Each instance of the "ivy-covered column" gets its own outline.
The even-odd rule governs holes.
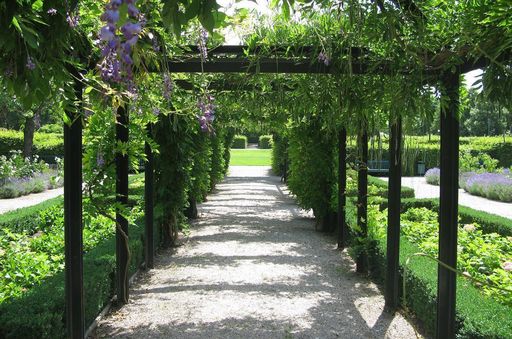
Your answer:
[[[69,122],[64,124],[64,230],[65,252],[65,284],[66,306],[66,318],[67,336],[71,338],[83,338],[85,325],[84,318],[83,266],[82,185],[82,120],[80,116],[82,96],[82,83],[76,79],[74,89],[78,105],[75,109],[66,112]],[[80,74],[74,70],[73,75],[79,80]]]
[[[401,155],[402,133],[402,122],[400,117],[396,117],[390,124],[389,168],[388,197],[388,216],[387,239],[387,253],[386,257],[387,261],[386,284],[385,289],[385,306],[388,311],[394,312],[398,304],[399,290],[399,265],[400,227],[401,187],[401,170],[402,162]]]
[[[346,173],[346,156],[347,136],[347,132],[345,126],[339,131],[338,138],[338,249],[342,249],[345,247],[346,235],[347,232],[346,227],[346,213],[345,209],[346,203],[346,184],[347,180]]]
[[[117,279],[117,300],[120,304],[128,302],[129,295],[128,290],[129,247],[128,228],[128,222],[121,212],[118,207],[116,214],[116,257]],[[120,206],[127,206],[128,200],[128,154],[118,150],[116,154],[116,203]],[[117,145],[128,144],[129,130],[128,126],[129,120],[127,107],[120,106],[117,111],[116,136]]]
[[[359,131],[358,138],[359,159],[358,166],[358,187],[357,210],[357,218],[359,243],[361,246],[356,261],[356,271],[360,273],[367,273],[368,269],[367,243],[368,227],[367,219],[368,191],[368,170],[367,166],[368,160],[368,135],[366,123],[362,123]]]
[[[457,262],[458,202],[459,152],[459,122],[458,118],[459,100],[460,72],[446,72],[441,79],[441,115],[440,120],[441,124],[440,181],[440,213],[439,218],[440,222],[439,235],[439,261],[452,268],[456,268]],[[456,275],[457,274],[439,263],[438,268],[438,291],[437,296],[438,300],[437,315],[437,338],[455,338]]]
[[[154,222],[153,218],[154,206],[154,164],[153,153],[150,145],[146,140],[145,147],[145,152],[147,159],[145,167],[145,239],[145,260],[146,268],[154,268]],[[147,129],[148,137],[151,137],[152,131],[151,124],[147,124]]]

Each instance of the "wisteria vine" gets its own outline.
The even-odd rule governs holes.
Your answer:
[[[132,51],[134,46],[137,42],[142,28],[140,12],[135,4],[136,0],[112,0],[105,6],[105,10],[100,19],[107,23],[100,30],[99,37],[102,42],[102,59],[99,64],[100,73],[103,80],[109,82],[123,84],[127,85],[129,89],[133,88],[133,67]],[[128,18],[120,18],[122,11],[119,10],[125,5]]]

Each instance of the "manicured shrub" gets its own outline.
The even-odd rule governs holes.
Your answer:
[[[273,140],[272,135],[261,135],[259,138],[258,147],[261,149],[268,149],[272,148],[273,142]]]
[[[62,158],[64,154],[63,139],[62,134],[46,133],[42,133],[36,132],[34,135],[34,141],[33,154],[38,156],[47,163],[55,163],[55,157]],[[0,128],[0,155],[8,156],[12,150],[23,150],[23,132],[3,129]]]
[[[432,185],[439,185],[440,183],[440,169],[436,167],[435,167],[426,171],[425,176],[426,182]]]
[[[325,231],[331,230],[334,225],[329,223],[329,215],[334,211],[331,207],[331,202],[335,180],[334,164],[335,158],[335,148],[336,140],[335,135],[322,130],[319,118],[313,117],[310,121],[301,123],[289,130],[289,149],[288,153],[290,161],[290,168],[288,182],[288,186],[293,194],[295,195],[299,206],[305,209],[312,209],[318,224]]]
[[[247,137],[242,135],[235,135],[232,143],[231,148],[236,149],[243,149],[247,148]]]
[[[271,163],[272,171],[275,175],[282,176],[284,175],[286,164],[288,160],[288,138],[283,135],[275,135],[275,138],[273,138],[272,153],[272,159]]]

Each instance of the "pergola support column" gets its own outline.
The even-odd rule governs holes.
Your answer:
[[[146,141],[145,146],[145,152],[147,159],[145,167],[145,258],[146,268],[154,268],[154,226],[153,215],[154,201],[153,197],[154,193],[154,170],[153,155],[150,144]],[[147,128],[148,137],[151,137],[152,128],[148,123]]]
[[[339,131],[338,138],[338,249],[342,249],[345,247],[346,235],[347,232],[346,227],[346,213],[345,209],[346,203],[346,184],[347,180],[346,175],[346,152],[347,136],[347,132],[345,126]]]
[[[64,220],[65,254],[65,283],[67,336],[71,338],[83,338],[85,326],[84,317],[83,267],[83,243],[82,220],[82,123],[80,112],[82,97],[82,83],[76,79],[74,88],[77,101],[79,106],[73,111],[65,112],[72,124],[64,124]],[[74,70],[74,74],[78,80],[80,74]]]
[[[385,295],[385,303],[386,309],[390,312],[394,312],[398,306],[399,294],[399,282],[400,226],[401,190],[401,171],[402,160],[401,155],[402,133],[402,122],[399,116],[390,124],[390,138],[389,157],[390,161],[389,170],[388,195],[388,216],[387,239],[387,256],[386,254],[387,265]]]
[[[457,262],[458,201],[459,153],[459,122],[458,118],[460,74],[447,72],[441,79],[441,126],[440,193],[440,213],[439,218],[440,222],[439,235],[439,261],[455,269]],[[455,338],[456,277],[456,273],[438,264],[437,324],[436,338]]]
[[[128,221],[119,210],[116,213],[116,257],[117,279],[117,300],[120,304],[128,302],[129,295],[128,290],[129,245],[128,238]],[[115,160],[116,166],[116,202],[127,207],[128,199],[128,154],[117,151]],[[128,143],[129,129],[128,124],[129,120],[127,107],[120,106],[117,111],[116,138],[117,142],[124,143]]]
[[[361,243],[366,244],[368,231],[367,214],[368,192],[368,170],[367,166],[368,160],[368,135],[366,126],[362,125],[358,135],[359,160],[358,167],[358,188],[357,211],[357,220],[359,231],[358,237],[362,238]],[[368,269],[368,258],[366,245],[364,247],[356,258],[356,271],[360,273],[367,273]]]

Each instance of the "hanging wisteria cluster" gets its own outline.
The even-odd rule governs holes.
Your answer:
[[[207,45],[208,33],[203,27],[200,31],[199,36],[198,43],[198,47],[202,61],[204,61],[207,59],[208,55]]]
[[[325,52],[321,51],[318,56],[318,60],[319,62],[323,62],[325,66],[329,66],[330,62],[330,58],[328,56]]]
[[[135,4],[136,0],[111,0],[106,6],[101,18],[106,24],[101,29],[99,36],[102,43],[102,59],[99,64],[102,79],[109,82],[125,84],[129,87],[133,87],[133,73],[132,68],[133,64],[132,53],[133,46],[137,43],[142,27],[140,20],[140,13]],[[123,25],[119,28],[121,7],[126,6],[128,18]]]
[[[165,72],[163,78],[164,78],[164,82],[163,95],[166,100],[170,100],[171,96],[172,93],[174,88],[174,84],[171,78],[169,73]]]
[[[198,116],[198,120],[200,125],[201,131],[211,133],[215,132],[214,131],[212,124],[214,120],[215,116],[215,111],[216,105],[215,107],[214,100],[215,100],[213,96],[208,93],[198,99],[198,106],[200,113]]]

